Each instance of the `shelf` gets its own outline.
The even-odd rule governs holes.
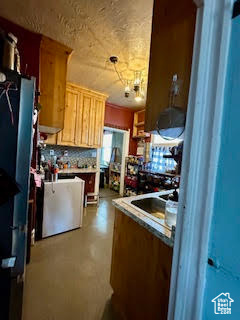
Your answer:
[[[137,174],[132,174],[128,173],[124,176],[127,177],[129,176],[130,177],[137,177],[138,176],[138,172]]]
[[[150,133],[149,135],[139,135],[131,137],[134,139],[139,139],[144,138],[142,139],[147,138],[151,137],[150,136]]]
[[[133,131],[133,138],[136,139],[143,139],[147,138],[151,136],[149,133],[145,133],[144,131],[145,119],[145,109],[138,111],[134,113]]]
[[[111,169],[110,170],[110,171],[116,173],[121,174],[121,172],[117,170]]]
[[[171,177],[180,177],[180,175],[171,173],[158,172],[147,170],[139,170],[139,172],[147,174],[151,174],[164,176]]]
[[[136,123],[135,126],[138,127],[144,126],[145,122],[143,120],[142,122]]]

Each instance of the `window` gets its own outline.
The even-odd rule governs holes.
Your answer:
[[[184,132],[178,139],[172,140],[167,140],[163,138],[158,134],[153,134],[151,137],[152,144],[153,146],[152,161],[150,167],[152,171],[161,172],[165,172],[168,170],[174,170],[176,163],[173,158],[165,158],[162,156],[167,155],[171,155],[170,150],[171,147],[176,146],[181,142],[182,142],[184,137]]]
[[[168,170],[174,170],[176,163],[173,158],[164,158],[163,155],[171,155],[170,151],[170,147],[164,146],[160,146],[158,147],[153,147],[152,160],[150,167],[152,171],[161,172],[165,172]]]
[[[112,132],[108,131],[104,131],[103,140],[103,146],[101,152],[101,163],[102,165],[106,165],[108,166],[110,161],[112,150],[112,139],[113,135]]]

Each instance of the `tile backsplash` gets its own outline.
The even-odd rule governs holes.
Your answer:
[[[63,157],[63,161],[64,163],[69,161],[71,165],[71,166],[75,166],[79,163],[82,166],[86,165],[91,166],[96,165],[96,149],[92,149],[76,147],[72,147],[53,145],[47,145],[45,149],[41,151],[43,156],[44,155],[46,161],[50,160],[51,159],[50,150],[54,150],[54,155],[58,157]],[[64,151],[68,151],[68,156],[64,156]]]

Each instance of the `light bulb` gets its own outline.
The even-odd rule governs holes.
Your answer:
[[[128,93],[130,93],[131,90],[128,84],[125,88],[125,92]]]
[[[141,96],[136,96],[135,99],[136,102],[140,102],[142,100]]]
[[[139,91],[136,92],[135,101],[140,102],[142,99],[141,95]]]
[[[127,99],[130,95],[131,89],[129,83],[129,81],[126,82],[125,90],[125,94],[124,94]]]
[[[141,73],[143,72],[139,71],[135,71],[134,76],[134,86],[140,86],[141,80]]]

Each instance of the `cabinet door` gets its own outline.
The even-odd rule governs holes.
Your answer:
[[[101,147],[102,142],[104,121],[105,111],[105,105],[106,95],[84,88],[72,83],[68,83],[67,86],[68,91],[73,93],[79,98],[74,98],[76,105],[76,113],[74,113],[75,121],[75,127],[73,123],[69,123],[69,130],[74,127],[75,129],[75,134],[71,133],[71,145],[82,147],[91,148],[97,148]],[[71,117],[73,117],[73,109],[70,112]],[[65,132],[66,124],[64,124],[65,127],[63,131],[63,136]],[[69,137],[65,140],[69,139]]]
[[[83,121],[83,95],[78,89],[78,98],[77,113],[76,124],[75,141],[75,145],[78,146],[82,146],[82,139]]]
[[[55,145],[57,144],[57,135],[55,134],[51,135],[48,135],[47,140],[45,142],[46,144]]]
[[[94,191],[95,185],[95,174],[93,173],[83,173],[81,174],[77,174],[77,176],[81,179],[85,181],[85,185],[84,194],[91,193],[95,192]]]
[[[40,131],[48,133],[56,133],[63,129],[64,125],[65,91],[66,93],[66,79],[68,58],[72,50],[57,42],[43,36],[42,39],[40,51],[40,90],[41,92],[40,101],[42,105],[42,109],[39,117]]]
[[[64,128],[58,135],[58,144],[62,145],[66,145],[73,146],[75,145],[76,123],[77,117],[77,112],[79,95],[77,91],[67,89],[66,94],[66,102],[64,118]]]
[[[57,114],[55,108],[48,108],[48,106],[54,106],[55,102],[54,101],[54,95],[53,95],[55,83],[54,84],[55,70],[55,54],[49,51],[44,48],[41,48],[40,55],[40,90],[41,94],[40,98],[40,102],[42,106],[42,109],[39,115],[39,122],[40,126],[44,126],[51,127],[52,125],[63,128],[63,114]],[[41,128],[40,129],[42,132]]]
[[[180,93],[175,100],[176,105],[186,110],[187,108],[191,69],[196,17],[196,6],[192,0],[173,1],[165,0],[155,0],[154,5],[150,57],[146,108],[145,129],[147,132],[155,130],[157,120],[160,114],[169,105],[169,93],[173,76],[176,73],[180,82]]]
[[[97,109],[97,105],[96,100],[94,97],[92,100],[90,112],[89,121],[89,138],[88,143],[89,147],[94,147],[95,138],[96,132],[96,127]]]
[[[56,109],[59,119],[64,119],[65,108],[66,104],[66,83],[67,67],[68,55],[65,53],[56,53],[55,58],[55,64],[54,85],[54,101],[56,105]],[[64,125],[63,127],[60,128],[64,128]]]
[[[105,100],[97,99],[95,101],[95,109],[96,111],[94,136],[94,145],[96,148],[100,148],[102,145],[103,129],[104,125],[105,107]]]
[[[83,93],[82,96],[82,127],[81,142],[82,146],[89,146],[89,143],[91,143],[90,138],[89,140],[90,134],[90,120],[91,108],[93,104],[93,98],[92,96],[85,93]]]

